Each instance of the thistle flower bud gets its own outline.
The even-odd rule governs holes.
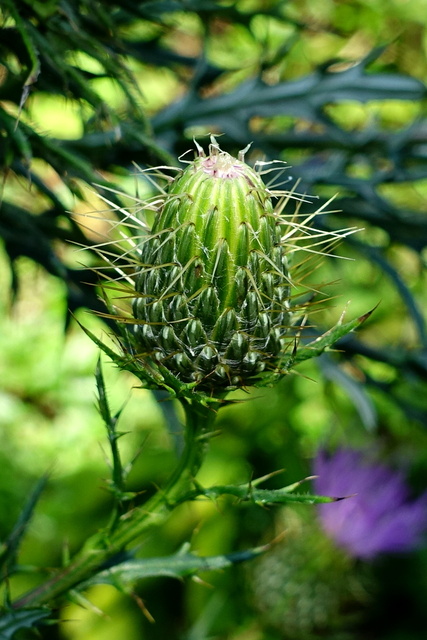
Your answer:
[[[215,405],[227,390],[255,385],[269,385],[276,382],[299,362],[319,355],[337,340],[359,326],[370,314],[344,324],[341,318],[337,325],[309,344],[296,348],[297,339],[304,325],[308,302],[299,300],[301,282],[312,269],[311,258],[322,254],[354,229],[331,232],[313,229],[308,224],[324,207],[300,219],[298,199],[294,212],[290,216],[282,212],[294,193],[269,189],[258,172],[244,162],[245,148],[236,159],[220,149],[213,137],[207,156],[197,143],[198,156],[172,179],[163,174],[170,184],[161,194],[142,203],[137,199],[137,208],[155,212],[155,221],[151,228],[126,209],[118,209],[125,219],[121,226],[113,225],[119,237],[100,244],[97,249],[108,265],[105,277],[110,285],[104,287],[105,299],[113,313],[101,315],[115,322],[122,353],[118,355],[87,330],[91,338],[122,368],[130,370],[149,388],[163,388],[175,396]],[[127,283],[122,289],[126,300],[132,299],[131,314],[125,315],[112,304],[110,288],[117,291],[115,280]],[[299,251],[306,252],[300,260],[294,260]],[[118,278],[109,276],[112,268]]]
[[[285,248],[281,242],[280,217],[274,210],[270,193],[258,173],[243,161],[243,154],[237,159],[222,150],[213,142],[206,157],[199,147],[200,155],[171,183],[158,214],[150,236],[142,243],[140,254],[141,267],[136,279],[133,313],[139,324],[135,325],[135,339],[139,352],[147,354],[176,374],[184,382],[197,381],[202,388],[223,387],[249,385],[262,371],[275,367],[279,356],[284,350],[290,323],[290,279]]]

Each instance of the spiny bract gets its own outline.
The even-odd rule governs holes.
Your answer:
[[[224,387],[248,385],[264,370],[274,368],[280,355],[289,343],[288,335],[290,324],[290,279],[285,248],[281,241],[282,218],[274,209],[270,193],[259,174],[243,161],[243,152],[237,159],[220,149],[213,140],[207,158],[199,146],[199,156],[170,184],[149,237],[143,241],[140,250],[141,267],[136,278],[136,295],[133,305],[134,316],[139,322],[134,328],[139,357],[146,355],[163,364],[185,382],[197,381],[202,388]]]

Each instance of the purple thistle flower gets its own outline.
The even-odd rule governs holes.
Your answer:
[[[362,452],[346,449],[341,449],[330,456],[323,451],[319,452],[314,462],[315,490],[317,494],[335,497],[352,496],[338,502],[319,505],[319,516],[324,531],[340,546],[354,557],[369,559],[383,553],[410,551],[422,543],[424,534],[427,529],[427,493],[414,500],[410,500],[410,493],[403,474],[377,462],[365,458]]]

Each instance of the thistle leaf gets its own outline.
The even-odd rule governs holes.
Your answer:
[[[402,100],[420,100],[425,96],[426,90],[422,82],[414,78],[395,73],[367,73],[366,68],[376,54],[372,52],[369,56],[357,64],[339,72],[332,72],[327,68],[320,68],[313,73],[296,80],[269,85],[256,78],[252,78],[240,84],[231,93],[203,99],[196,94],[186,95],[184,99],[167,107],[153,118],[153,124],[155,131],[159,132],[179,123],[184,127],[195,121],[217,127],[235,139],[236,133],[233,129],[237,120],[239,124],[238,132],[246,131],[246,121],[255,116],[268,117],[275,115],[293,115],[312,122],[321,121],[321,108],[333,98],[334,102],[349,100],[363,103],[373,100],[397,99]]]
[[[360,327],[372,314],[376,307],[365,314],[346,323],[344,323],[340,320],[336,325],[308,345],[299,347],[292,359],[292,366],[309,359],[319,356],[324,352],[331,348],[335,343],[348,334]]]
[[[3,576],[8,575],[12,570],[21,541],[25,533],[34,511],[36,505],[45,487],[47,480],[47,476],[43,476],[36,484],[22,510],[7,540],[2,545],[0,552],[0,571]]]
[[[297,494],[292,492],[306,480],[304,480],[279,489],[258,489],[257,486],[264,478],[258,480],[240,485],[224,485],[205,488],[199,486],[194,490],[183,497],[182,502],[203,497],[214,500],[222,496],[228,495],[236,498],[240,501],[253,503],[261,506],[285,504],[289,503],[320,504],[334,502],[343,499],[343,497],[328,497],[308,494]]]
[[[126,585],[135,583],[143,578],[166,576],[164,577],[181,578],[194,575],[202,571],[210,571],[222,569],[255,558],[264,552],[269,547],[260,547],[224,555],[205,557],[194,554],[188,551],[186,545],[175,554],[167,557],[140,559],[134,559],[121,563],[99,573],[82,585],[83,589],[96,584],[109,584],[121,588]]]
[[[123,467],[118,446],[118,439],[125,434],[116,430],[121,411],[120,409],[115,415],[111,415],[100,359],[98,359],[95,375],[98,394],[98,408],[107,430],[108,439],[111,450],[112,464],[112,475],[110,483],[107,484],[115,497],[117,502],[117,509],[121,510],[122,501],[130,498],[125,491],[125,482],[126,472]]]

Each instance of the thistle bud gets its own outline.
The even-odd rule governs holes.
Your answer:
[[[237,159],[221,150],[213,140],[207,157],[199,147],[199,155],[169,186],[149,237],[144,239],[140,248],[140,268],[136,278],[133,311],[136,321],[134,337],[138,352],[148,356],[166,367],[184,382],[196,382],[204,389],[250,385],[264,370],[274,368],[287,340],[290,323],[290,278],[285,248],[281,243],[280,216],[275,212],[270,193],[259,174],[244,162],[242,152]]]
[[[122,368],[130,370],[149,388],[163,388],[175,396],[215,404],[225,391],[238,387],[273,384],[299,362],[319,355],[337,340],[359,326],[369,314],[344,324],[341,318],[337,325],[309,344],[296,347],[296,339],[305,323],[308,300],[298,301],[302,281],[312,269],[312,261],[306,266],[306,259],[323,253],[355,229],[328,232],[309,228],[309,223],[325,206],[301,219],[298,215],[300,201],[290,216],[282,213],[293,193],[268,189],[260,174],[244,162],[245,149],[235,158],[221,150],[213,137],[208,156],[198,144],[198,156],[173,178],[162,194],[141,204],[143,209],[155,212],[155,221],[151,228],[126,209],[119,209],[126,218],[121,227],[114,224],[119,237],[99,244],[98,251],[118,278],[105,274],[109,284],[104,289],[104,297],[112,313],[100,315],[114,321],[122,354],[117,354],[87,330],[92,339]],[[128,283],[118,289],[125,292],[121,299],[132,300],[131,314],[124,314],[112,303],[111,290],[117,290],[114,280]],[[308,252],[305,257],[289,264],[289,257],[302,250]]]

